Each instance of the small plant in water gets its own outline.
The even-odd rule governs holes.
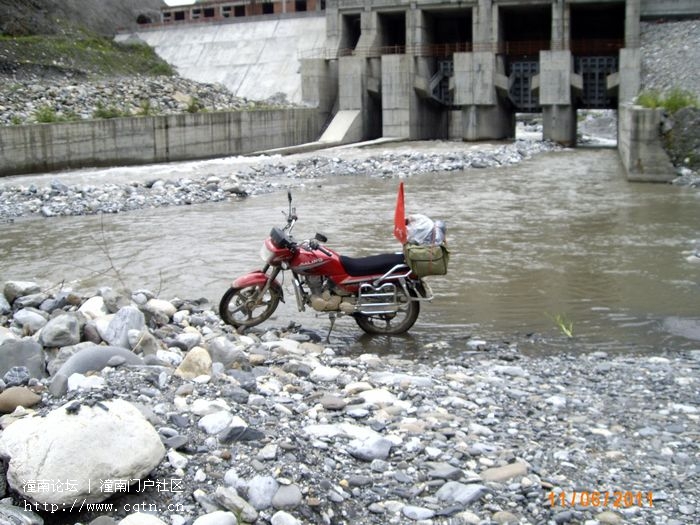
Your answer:
[[[548,315],[554,322],[563,334],[569,338],[573,338],[573,322],[567,318],[565,314],[557,314],[554,316]]]

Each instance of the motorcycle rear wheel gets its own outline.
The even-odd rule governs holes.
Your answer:
[[[410,300],[402,293],[399,299],[402,303],[400,308],[397,312],[388,314],[376,314],[372,315],[360,314],[355,314],[354,318],[359,327],[368,334],[377,335],[398,335],[407,332],[415,323],[418,317],[420,310],[420,302]]]
[[[241,288],[229,288],[220,301],[219,312],[222,319],[225,323],[235,327],[250,327],[258,325],[268,319],[275,311],[281,298],[279,291],[273,287],[268,288],[265,294],[261,294],[262,287],[253,285]]]

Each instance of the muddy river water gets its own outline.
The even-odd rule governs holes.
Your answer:
[[[542,154],[513,167],[410,176],[406,180],[406,210],[446,220],[452,257],[448,276],[428,278],[437,298],[423,307],[417,325],[406,338],[364,338],[352,319],[340,319],[332,337],[359,351],[421,351],[428,342],[447,341],[456,351],[464,351],[470,339],[517,342],[524,352],[590,351],[623,352],[655,352],[700,348],[700,264],[688,257],[700,242],[700,191],[668,185],[627,183],[615,149],[580,149]],[[282,224],[287,197],[282,190],[236,202],[153,209],[103,216],[20,219],[0,226],[1,280],[26,279],[90,290],[103,285],[119,286],[104,251],[105,247],[126,285],[158,291],[160,298],[207,298],[215,305],[233,277],[258,266],[258,249],[272,226]],[[398,180],[355,176],[338,176],[296,187],[292,192],[300,219],[295,231],[298,238],[322,232],[329,238],[328,245],[344,254],[360,256],[399,249],[391,231]],[[315,330],[327,330],[328,320],[311,312],[297,313],[290,282],[286,282],[287,303],[263,326],[280,327],[293,320]],[[557,324],[556,317],[573,327],[573,337],[567,337]]]

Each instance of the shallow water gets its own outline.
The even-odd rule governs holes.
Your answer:
[[[431,304],[424,304],[418,322],[408,337],[388,339],[363,337],[352,319],[339,319],[332,340],[346,342],[352,351],[422,353],[426,343],[446,340],[457,352],[465,350],[469,336],[490,341],[514,341],[526,352],[591,351],[654,352],[700,348],[700,264],[686,260],[700,237],[700,191],[666,185],[627,183],[615,149],[579,149],[541,155],[512,167],[412,176],[406,179],[406,210],[446,220],[452,257],[448,276],[428,278],[437,296]],[[129,287],[153,289],[162,298],[207,298],[215,305],[233,277],[259,266],[257,250],[272,226],[282,224],[287,195],[278,192],[229,203],[165,208],[105,216],[23,219],[0,225],[2,257],[0,280],[26,279],[89,290],[102,285],[120,286],[114,268]],[[397,180],[343,175],[296,189],[293,194],[300,219],[294,233],[301,239],[320,231],[329,237],[328,245],[344,254],[359,256],[400,249],[391,235]],[[285,283],[287,302],[264,327],[279,327],[294,320],[309,328],[327,330],[328,320],[311,312],[298,313],[289,281]],[[573,338],[566,337],[556,322],[557,317],[573,324]]]

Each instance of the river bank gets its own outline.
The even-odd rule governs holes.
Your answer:
[[[11,457],[9,479],[14,508],[4,499],[0,515],[27,508],[22,498],[34,499],[34,515],[21,523],[117,523],[137,509],[153,514],[160,522],[138,514],[121,523],[232,523],[377,523],[475,524],[484,523],[625,523],[681,525],[699,521],[697,474],[699,351],[640,356],[598,352],[587,355],[567,354],[534,358],[521,354],[516,345],[486,341],[468,336],[446,357],[446,343],[430,343],[420,358],[408,360],[398,355],[349,355],[343,347],[323,342],[322,335],[294,326],[237,334],[222,324],[212,307],[200,301],[161,301],[144,289],[126,295],[106,288],[88,296],[44,291],[35,283],[7,282],[1,299],[0,366],[3,376],[2,410],[9,413],[18,398],[31,407],[3,417],[0,454]],[[50,500],[48,488],[16,481],[29,472],[44,480],[93,480],[93,487],[104,487],[104,479],[137,477],[131,470],[101,471],[102,466],[83,461],[55,464],[40,454],[47,439],[53,451],[100,451],[116,465],[128,464],[128,456],[149,450],[151,476],[105,502],[113,505],[109,512],[65,513],[72,503],[90,496],[68,491],[63,499]],[[44,418],[33,435],[20,438],[30,446],[12,446],[10,429],[32,412]],[[121,427],[104,430],[98,443],[90,429],[105,409],[128,419]],[[83,432],[52,433],[49,422],[58,417],[83,417]],[[139,409],[124,416],[115,399]],[[135,438],[126,429],[147,428]],[[156,435],[163,447],[146,446]],[[136,439],[130,452],[120,445]],[[33,462],[38,470],[21,470]],[[58,507],[38,505],[48,500]],[[51,375],[43,373],[44,360]]]
[[[374,177],[409,177],[416,174],[511,166],[539,153],[562,149],[553,143],[528,138],[507,143],[467,144],[461,142],[435,141],[414,142],[389,150],[373,148],[334,148],[313,153],[287,156],[241,157],[179,164],[175,173],[170,165],[153,165],[146,169],[117,168],[101,170],[85,170],[38,176],[10,177],[0,181],[0,221],[37,214],[45,217],[113,213],[148,208],[224,201],[307,183],[335,175],[354,175]]]

